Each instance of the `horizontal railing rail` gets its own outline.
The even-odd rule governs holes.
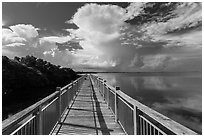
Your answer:
[[[2,122],[2,134],[7,135],[9,134],[14,135],[32,135],[39,134],[41,135],[46,134],[50,134],[58,122],[60,122],[61,117],[63,114],[65,110],[71,103],[71,102],[76,95],[86,75],[81,76],[81,77],[62,88],[58,87],[56,88],[56,92],[55,92],[39,101],[31,106],[16,114],[10,117]]]
[[[115,88],[110,85],[104,80],[95,75],[90,75],[91,78],[93,82],[99,90],[99,91],[108,105],[109,108],[111,109],[115,116],[115,121],[119,123],[127,134],[149,135],[161,135],[168,134],[185,135],[183,134],[189,135],[193,135],[197,134],[197,133],[184,126],[165,116],[148,107],[127,95],[123,92],[121,91],[119,87],[115,87]]]

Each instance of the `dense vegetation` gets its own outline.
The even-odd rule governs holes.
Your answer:
[[[14,59],[10,59],[6,56],[2,56],[2,97],[3,119],[7,118],[9,114],[13,114],[27,107],[48,95],[54,92],[56,87],[58,86],[62,87],[74,80],[78,77],[76,73],[71,69],[69,68],[62,68],[61,66],[57,66],[50,63],[41,59],[31,56],[21,57],[23,58],[15,57]]]

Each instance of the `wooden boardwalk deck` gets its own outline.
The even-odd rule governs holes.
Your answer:
[[[91,83],[90,79],[88,77],[83,83],[79,92],[73,102],[70,108],[66,110],[62,118],[60,123],[57,125],[52,134],[55,135],[108,135],[124,135],[125,133],[122,129],[120,125],[114,121],[114,115],[111,110],[107,107],[107,105],[103,99],[103,98],[96,88]]]

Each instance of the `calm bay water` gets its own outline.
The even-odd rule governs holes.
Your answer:
[[[107,82],[113,86],[120,86],[121,90],[128,95],[142,103],[159,112],[170,118],[187,127],[201,134],[202,130],[202,73],[98,73],[99,77],[107,80]]]

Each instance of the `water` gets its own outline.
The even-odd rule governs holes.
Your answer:
[[[99,77],[107,80],[107,82],[113,86],[120,86],[121,90],[133,98],[155,110],[174,120],[183,125],[195,131],[200,134],[202,133],[202,77],[201,73],[98,73]]]

